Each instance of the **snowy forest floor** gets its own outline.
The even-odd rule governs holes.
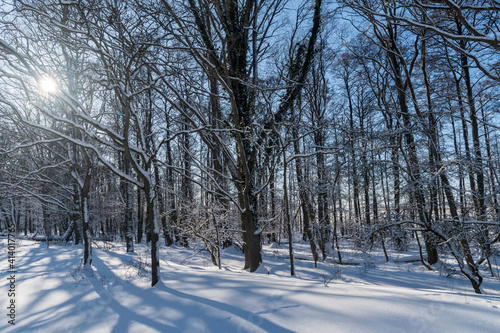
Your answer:
[[[6,268],[8,264],[7,239],[1,239],[0,263],[4,274],[0,285],[2,316],[0,332],[117,332],[322,332],[500,332],[500,282],[487,271],[483,271],[485,295],[475,295],[469,282],[442,264],[440,269],[428,272],[419,262],[409,263],[401,260],[417,258],[418,252],[413,248],[406,252],[389,252],[390,262],[386,264],[381,249],[368,252],[349,250],[347,243],[342,252],[343,260],[350,265],[336,265],[330,259],[314,268],[308,245],[302,242],[295,243],[296,277],[289,277],[288,244],[265,245],[263,250],[264,268],[255,274],[241,269],[244,259],[241,252],[232,247],[222,251],[222,271],[212,265],[209,254],[200,248],[160,247],[162,283],[151,289],[147,244],[136,244],[136,255],[125,254],[124,243],[96,243],[100,248],[94,248],[92,271],[87,271],[80,266],[83,247],[53,243],[48,250],[45,243],[19,239],[16,250],[16,326],[8,324],[7,310],[9,282]]]

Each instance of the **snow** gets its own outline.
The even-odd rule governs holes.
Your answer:
[[[386,264],[380,251],[364,253],[343,247],[343,259],[358,265],[338,265],[330,261],[318,263],[317,270],[311,260],[296,260],[296,277],[289,277],[288,244],[264,246],[264,264],[257,274],[242,270],[243,254],[233,247],[222,253],[222,271],[212,265],[207,252],[198,252],[200,248],[187,249],[180,247],[160,248],[162,282],[151,288],[147,245],[136,244],[137,255],[131,256],[125,253],[125,243],[113,244],[112,250],[94,248],[93,268],[89,270],[80,267],[83,250],[80,246],[54,244],[48,249],[40,242],[18,240],[16,252],[16,326],[8,325],[6,315],[1,315],[0,332],[237,332],[473,332],[498,332],[500,328],[500,284],[497,278],[486,277],[483,285],[486,295],[475,295],[468,281],[448,269],[428,271],[419,263],[405,262],[401,259],[414,259],[415,249],[405,253],[390,253],[391,261]],[[297,256],[303,259],[309,259],[308,244],[299,242],[294,245]],[[4,310],[8,303],[6,278],[2,277],[0,294],[1,306]],[[0,265],[7,266],[7,239],[1,239]]]

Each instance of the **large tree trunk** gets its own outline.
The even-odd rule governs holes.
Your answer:
[[[229,35],[227,39],[228,47],[228,61],[231,90],[233,97],[232,102],[232,113],[234,120],[234,126],[237,131],[235,135],[237,158],[238,198],[239,204],[242,210],[241,215],[245,255],[245,263],[244,268],[254,272],[262,262],[260,241],[261,235],[258,229],[257,206],[258,202],[255,193],[257,189],[255,182],[255,168],[257,149],[252,143],[251,132],[247,130],[252,127],[253,102],[251,99],[252,95],[247,84],[248,76],[247,67],[248,59],[249,32],[247,28],[250,24],[251,16],[253,9],[253,0],[248,0],[245,8],[239,9],[238,2],[234,0],[229,0],[226,6],[228,30]]]
[[[255,195],[253,195],[247,190],[240,188],[238,192],[239,203],[243,210],[240,214],[241,216],[243,231],[244,250],[245,260],[244,269],[249,269],[251,273],[257,269],[262,261],[261,250],[261,241],[260,232],[258,231],[258,227],[256,215],[253,210],[257,203],[257,199]]]

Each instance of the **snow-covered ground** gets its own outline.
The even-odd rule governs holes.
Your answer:
[[[345,249],[342,253],[347,265],[339,266],[331,262],[322,263],[315,269],[306,244],[295,244],[296,264],[296,276],[290,278],[286,244],[264,246],[264,268],[258,273],[250,273],[241,269],[244,257],[234,248],[225,249],[222,256],[222,271],[212,265],[207,253],[196,248],[184,249],[179,247],[161,248],[161,277],[164,282],[151,289],[146,245],[137,245],[137,255],[126,255],[123,244],[108,244],[110,251],[101,242],[101,249],[94,249],[93,271],[80,269],[83,248],[69,245],[52,245],[48,250],[44,243],[18,239],[15,265],[17,270],[15,286],[16,326],[8,325],[9,287],[7,241],[3,238],[0,256],[3,274],[1,285],[0,303],[3,313],[0,325],[0,332],[117,332],[314,332],[500,332],[500,283],[497,278],[485,277],[484,288],[486,295],[475,295],[469,282],[449,270],[427,271],[418,263],[408,263],[401,260],[405,257],[411,258],[417,252],[390,253],[391,261],[386,264],[380,252],[364,253]]]

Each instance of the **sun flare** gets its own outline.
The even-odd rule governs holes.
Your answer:
[[[56,80],[51,77],[46,76],[41,79],[38,83],[39,89],[43,92],[49,94],[53,94],[57,92],[58,90],[58,85],[56,81]]]

